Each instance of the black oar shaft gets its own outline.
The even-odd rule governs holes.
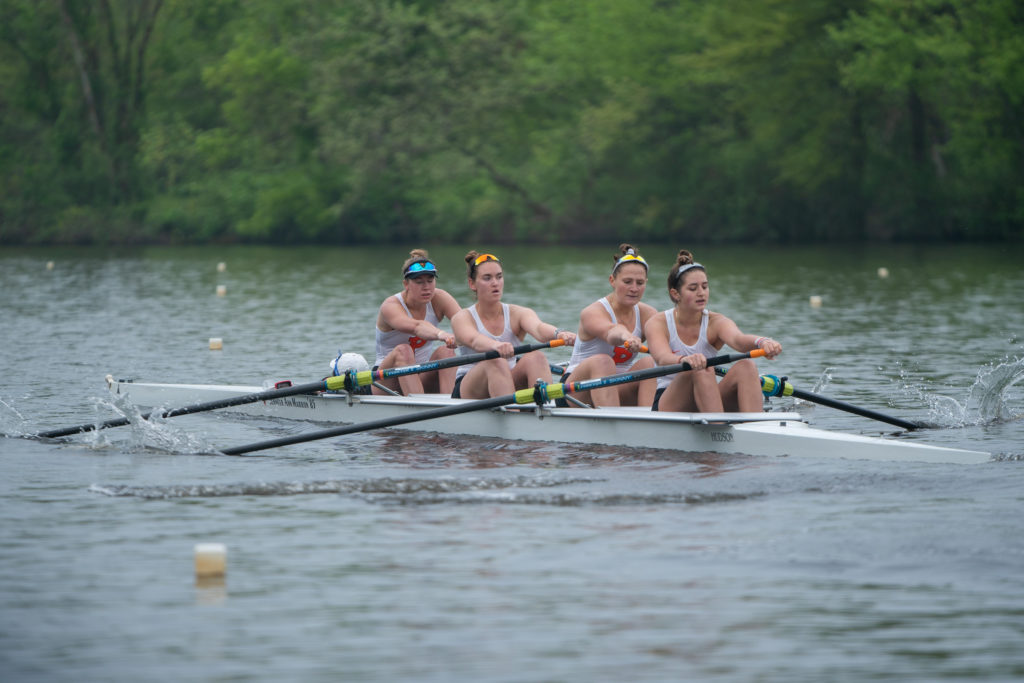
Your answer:
[[[421,411],[411,415],[403,415],[334,428],[274,439],[238,447],[221,449],[221,453],[228,455],[239,455],[255,451],[366,431],[480,410],[508,405],[516,401],[516,393],[473,402],[469,404],[460,404]]]
[[[148,419],[155,414],[167,418],[207,411],[221,408],[277,399],[293,395],[313,393],[327,389],[328,381],[322,381],[235,396],[162,411],[154,410],[141,415],[142,419]],[[130,424],[129,418],[115,418],[99,423],[91,423],[36,433],[36,437],[54,438],[101,429],[123,426]]]
[[[793,388],[791,394],[798,398],[883,422],[909,430],[919,429],[921,425],[912,422],[840,401],[799,389]]]
[[[830,407],[840,410],[897,426],[908,430],[921,429],[922,425],[857,406],[841,401],[798,389],[791,384],[788,380],[776,378],[772,376],[762,376],[762,386],[770,380],[770,386],[778,391],[767,395],[776,396],[791,396]],[[715,371],[722,376],[726,373],[721,369]],[[776,386],[774,382],[783,382],[781,387]]]

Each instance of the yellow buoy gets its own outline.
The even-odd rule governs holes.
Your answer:
[[[46,269],[49,270],[53,270],[55,265],[53,261],[48,261],[46,264]]]
[[[226,286],[224,285],[217,285],[216,290],[216,292],[217,296],[221,296],[221,297],[226,295]]]
[[[222,350],[223,346],[222,338],[209,338],[209,350]]]
[[[889,276],[889,272],[887,268],[883,267],[879,267],[877,271],[878,278],[886,278]]]
[[[217,271],[220,272],[225,272],[226,270],[226,263],[224,262],[219,262],[217,265]]]
[[[201,543],[195,545],[194,551],[195,559],[195,576],[200,579],[222,577],[226,574],[226,545],[219,543]]]
[[[817,295],[812,295],[809,300],[810,306],[814,308],[820,308],[822,304],[822,297]]]

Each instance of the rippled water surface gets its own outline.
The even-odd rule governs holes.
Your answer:
[[[968,466],[680,453],[637,448],[594,447],[395,431],[369,432],[233,457],[201,454],[324,426],[211,412],[47,442],[23,434],[116,416],[104,375],[170,382],[261,384],[273,380],[315,381],[340,350],[372,355],[372,319],[381,298],[398,290],[403,249],[164,249],[115,253],[86,250],[0,251],[0,593],[0,678],[6,681],[175,680],[657,681],[1014,680],[1024,676],[1024,382],[1024,270],[1022,249],[958,247],[946,249],[694,250],[711,275],[711,305],[750,331],[782,340],[784,356],[760,366],[804,389],[932,426],[913,433],[820,406],[775,401],[825,428],[990,451],[992,462]],[[580,308],[605,293],[612,246],[605,249],[503,249],[507,300],[535,307],[544,319],[571,328]],[[202,542],[225,543],[229,553],[225,581],[196,581],[192,548]],[[468,304],[461,249],[435,249],[444,287]],[[645,250],[654,272],[645,300],[660,309],[670,305],[663,285],[674,249]],[[223,351],[210,351],[209,338],[223,338]]]

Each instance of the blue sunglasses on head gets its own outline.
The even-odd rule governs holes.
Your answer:
[[[404,276],[405,278],[414,277],[418,275],[425,274],[437,276],[437,270],[435,265],[429,261],[419,261],[409,265],[405,272]]]

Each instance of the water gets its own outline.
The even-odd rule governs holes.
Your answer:
[[[786,352],[761,370],[790,377],[795,386],[935,427],[899,437],[994,452],[993,462],[969,466],[679,454],[636,449],[597,448],[397,432],[361,434],[236,457],[194,454],[317,428],[309,424],[207,413],[43,443],[15,435],[115,416],[102,379],[107,374],[148,380],[258,384],[275,379],[318,380],[340,348],[370,356],[375,305],[397,287],[403,250],[160,249],[128,252],[9,250],[0,253],[0,432],[0,603],[0,678],[12,681],[254,680],[621,681],[1015,680],[1024,675],[1024,550],[1022,528],[1024,407],[1020,249],[960,248],[890,250],[696,250],[711,274],[712,308],[727,313],[747,330],[781,339]],[[577,310],[604,293],[611,249],[504,249],[508,300],[534,306],[546,320],[571,327]],[[819,406],[782,402],[826,429],[892,435],[893,427]],[[218,541],[229,547],[226,581],[197,583],[192,573],[193,546]],[[466,303],[461,249],[435,249],[445,287]],[[646,250],[655,272],[646,300],[663,309],[669,250]],[[208,350],[210,336],[224,339],[223,351]]]

